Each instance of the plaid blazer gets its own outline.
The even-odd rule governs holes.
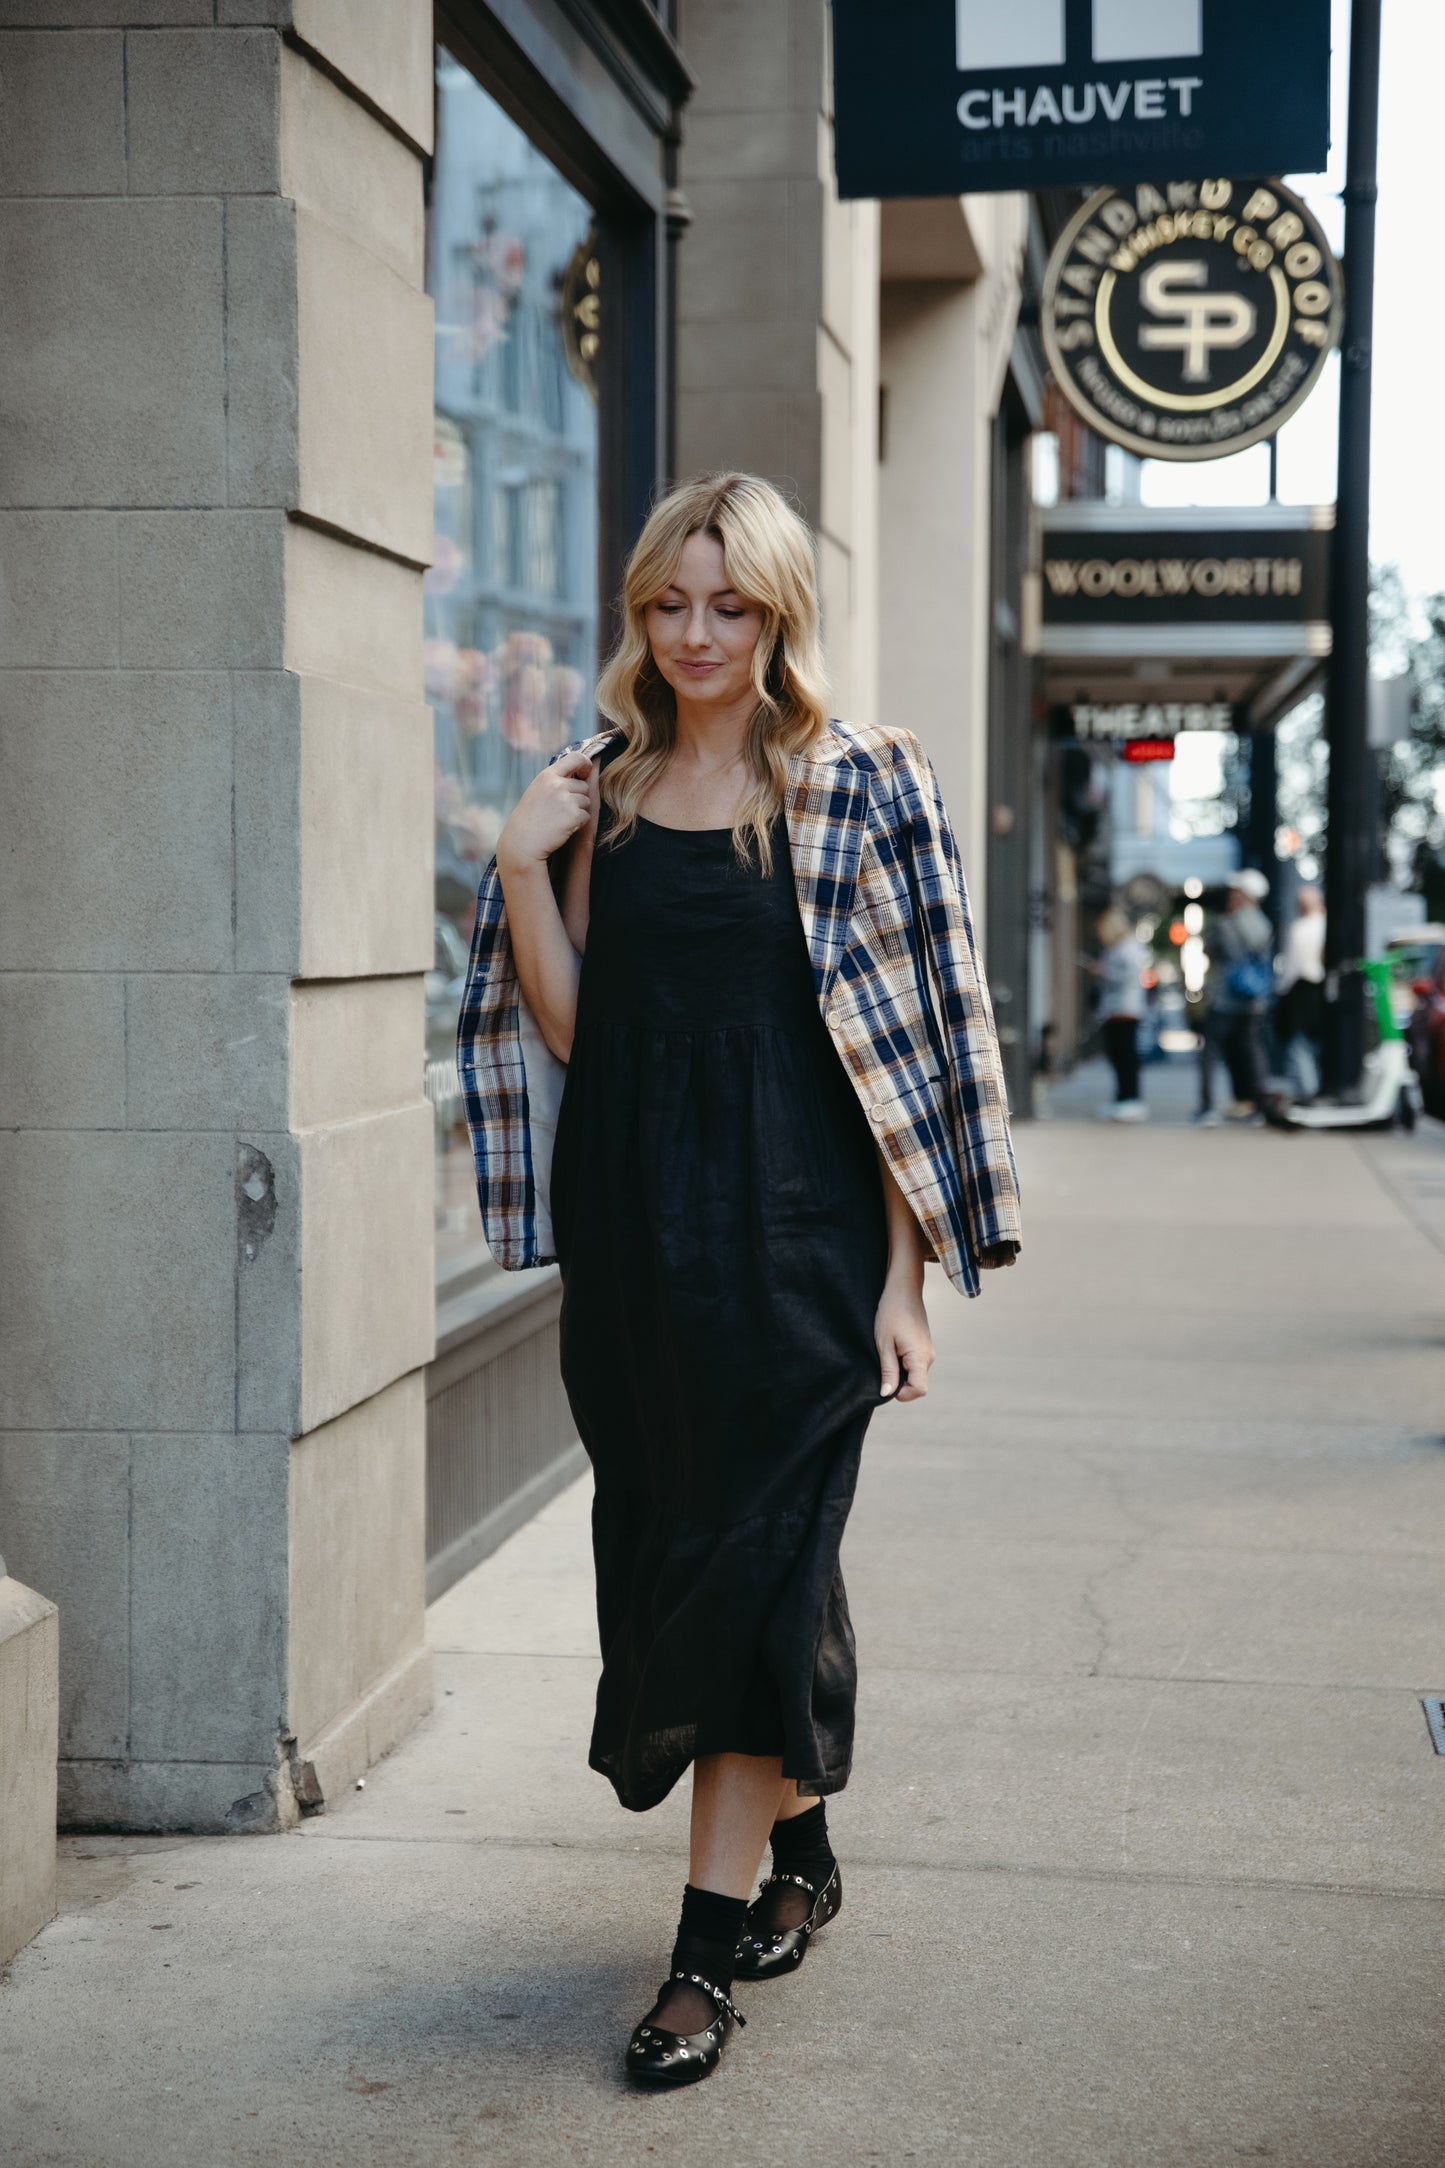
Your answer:
[[[833,723],[825,740],[793,759],[784,806],[797,896],[821,1012],[890,1168],[953,1284],[968,1295],[979,1292],[978,1254],[991,1246],[1020,1241],[1019,1196],[995,1026],[974,939],[958,850],[930,761],[912,733]],[[502,1266],[519,1269],[553,1261],[549,1197],[551,1157],[565,1068],[547,1048],[518,988],[494,860],[483,875],[459,1028],[458,1062],[488,1243]],[[609,730],[572,747],[596,756],[616,735]]]

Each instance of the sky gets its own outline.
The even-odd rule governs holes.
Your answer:
[[[1408,588],[1418,594],[1445,591],[1445,429],[1437,389],[1445,356],[1445,281],[1435,209],[1445,162],[1439,99],[1445,72],[1445,0],[1384,0],[1373,413],[1372,558],[1400,564]],[[1333,502],[1335,490],[1338,361],[1333,359],[1318,389],[1280,433],[1279,496],[1292,503]],[[1192,464],[1146,461],[1141,484],[1146,504],[1261,503],[1268,497],[1268,452],[1263,444],[1228,459]],[[1337,249],[1343,245],[1343,209],[1337,197],[1343,181],[1350,0],[1333,0],[1334,36],[1331,167],[1322,175],[1290,177],[1290,184],[1309,202]]]

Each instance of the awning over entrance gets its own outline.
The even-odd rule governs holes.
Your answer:
[[[1043,694],[1052,708],[1099,708],[1146,704],[1164,711],[1169,729],[1202,726],[1182,708],[1230,706],[1241,728],[1267,729],[1316,683],[1330,652],[1329,553],[1334,507],[1148,508],[1079,501],[1062,504],[1039,514],[1035,618],[1028,643],[1043,661]]]

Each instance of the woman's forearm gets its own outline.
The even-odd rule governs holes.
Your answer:
[[[875,1319],[875,1336],[880,1362],[880,1392],[908,1402],[926,1396],[928,1375],[935,1354],[923,1297],[925,1241],[917,1220],[880,1152],[879,1164],[887,1215],[888,1265]]]
[[[502,886],[515,965],[522,994],[550,1050],[563,1062],[569,1061],[575,1028],[580,959],[567,933],[545,858],[508,862],[499,855],[498,871]]]
[[[917,1220],[880,1151],[879,1164],[884,1193],[887,1220],[888,1254],[887,1278],[891,1282],[920,1290],[923,1284],[925,1240]]]

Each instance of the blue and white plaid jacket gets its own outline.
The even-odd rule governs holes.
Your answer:
[[[974,940],[957,849],[932,766],[912,733],[834,723],[824,739],[792,761],[784,806],[799,908],[821,1011],[894,1176],[953,1284],[968,1295],[979,1292],[978,1256],[992,1246],[1020,1242],[1019,1196],[995,1026]],[[550,1053],[519,992],[494,861],[482,878],[459,1032],[458,1061],[488,1243],[502,1266],[521,1269],[553,1260],[549,1171],[565,1066]],[[595,758],[615,735],[604,731],[580,747]]]

